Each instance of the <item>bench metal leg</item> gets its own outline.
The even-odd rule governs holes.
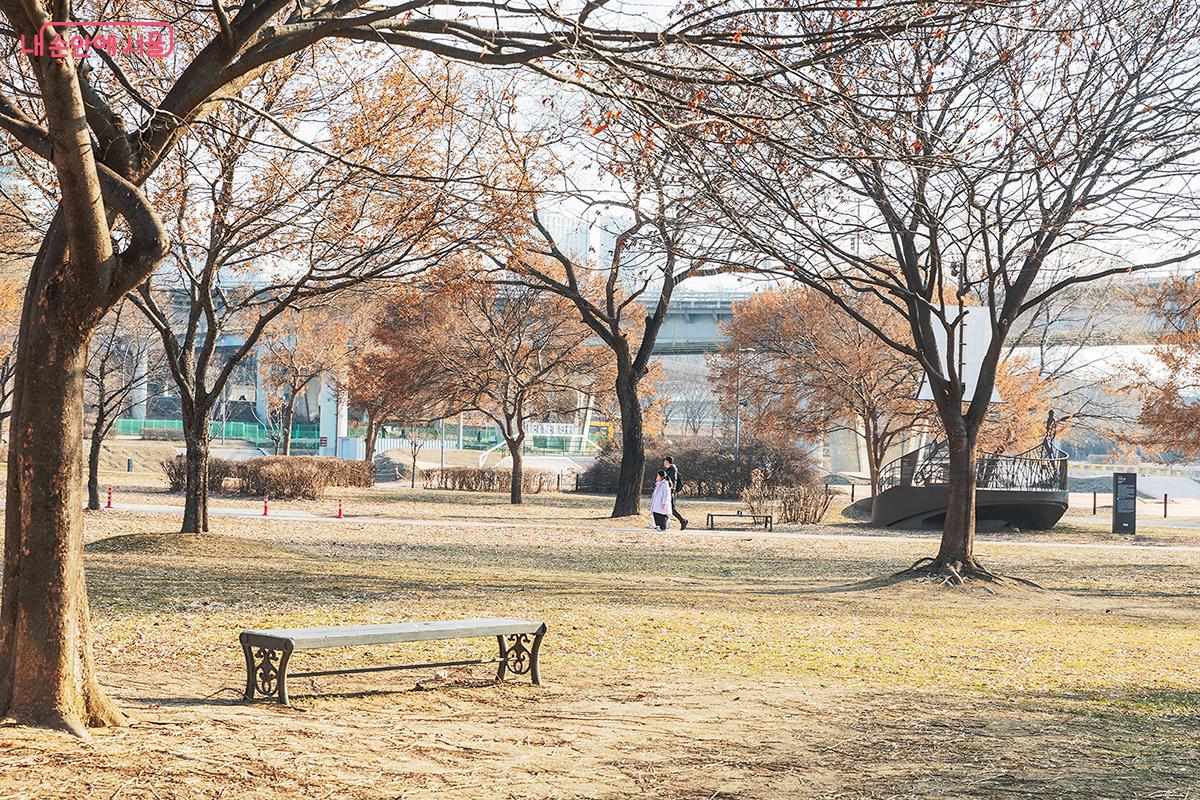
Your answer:
[[[245,695],[246,700],[253,700],[256,694],[275,699],[282,705],[289,705],[287,690],[287,665],[290,658],[291,650],[276,650],[265,648],[253,648],[243,642],[243,648],[247,669],[247,681]]]
[[[534,640],[531,652],[531,661],[530,666],[532,684],[536,685],[540,685],[539,658],[540,645],[544,636],[545,629],[536,634]]]
[[[503,635],[497,635],[497,639],[499,650],[499,661],[497,670],[496,681],[499,682],[503,681],[507,670],[507,647]]]
[[[246,685],[244,693],[244,699],[248,701],[253,701],[255,696],[255,664],[251,646],[243,642],[241,644],[244,654],[246,669]]]
[[[529,673],[533,684],[540,685],[540,679],[538,658],[541,643],[545,629],[533,635],[532,645],[530,645],[530,634],[515,634],[507,637],[507,643],[504,636],[497,636],[500,650],[500,661],[497,672],[497,681],[502,680],[508,671],[521,676]]]

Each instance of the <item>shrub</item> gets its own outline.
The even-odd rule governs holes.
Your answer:
[[[208,464],[209,487],[211,492],[218,492],[223,490],[223,484],[226,478],[237,477],[239,463],[231,460],[210,457]],[[186,484],[186,457],[181,454],[162,460],[161,465],[172,491],[182,491]]]
[[[822,521],[832,501],[833,493],[822,483],[812,482],[797,486],[783,486],[768,481],[763,470],[754,470],[749,484],[741,493],[741,498],[752,514],[770,514],[775,522],[788,523],[815,524]]]
[[[179,491],[184,488],[186,480],[186,463],[183,454],[161,460],[161,466],[167,478],[170,490],[175,491]]]
[[[782,487],[779,491],[780,495],[780,522],[787,523],[816,524],[823,520],[832,502],[833,493],[822,483],[791,487]]]
[[[684,480],[679,494],[697,497],[736,497],[735,487],[746,487],[750,485],[754,471],[759,470],[768,484],[794,486],[816,483],[818,479],[817,464],[809,451],[790,444],[777,444],[754,440],[742,442],[740,463],[734,460],[732,444],[714,439],[695,439],[690,441],[670,443],[660,440],[646,440],[647,461],[642,490],[651,491],[662,456],[673,456]],[[620,442],[608,441],[593,464],[580,476],[578,483],[581,490],[612,493],[616,490],[621,454]]]
[[[767,483],[761,470],[755,470],[752,475],[751,482],[741,491],[741,499],[752,514],[769,514],[779,520],[779,500],[777,488]]]
[[[227,478],[234,478],[238,477],[239,462],[227,459],[215,458],[209,458],[208,465],[209,491],[224,491],[224,483]]]
[[[428,489],[443,489],[474,492],[489,492],[508,493],[511,488],[511,471],[503,469],[467,467],[449,467],[444,469],[430,469],[421,471],[423,486]],[[557,475],[546,471],[525,469],[522,476],[522,493],[535,494],[556,490],[557,485]]]
[[[317,464],[327,473],[327,486],[341,487],[370,487],[375,484],[376,468],[373,462],[346,459],[331,457],[307,456],[295,456]]]
[[[297,456],[256,458],[241,462],[238,466],[239,490],[242,494],[257,496],[267,496],[280,499],[319,499],[328,485],[327,472],[314,458]]]

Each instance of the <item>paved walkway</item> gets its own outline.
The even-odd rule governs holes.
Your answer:
[[[813,533],[745,529],[741,530],[710,530],[693,525],[685,532],[672,527],[667,533],[679,536],[707,536],[849,542],[875,542],[926,543],[938,541],[937,533],[888,535]],[[979,538],[979,544],[987,546],[1144,551],[1200,552],[1200,546],[1182,545],[1160,545],[1148,543],[1108,543],[1064,542],[1052,540],[992,540],[985,537]],[[373,516],[346,516],[342,521],[354,523],[469,528],[498,528],[530,526],[529,520],[467,520]],[[209,506],[209,516],[264,520],[278,519],[338,521],[336,517],[315,515],[305,511],[271,510],[269,517],[263,518],[261,510]],[[183,506],[120,503],[115,510],[182,517]],[[580,530],[592,530],[596,526],[573,523],[556,523],[552,526]],[[650,530],[647,526],[612,528],[605,529],[626,532],[642,532]],[[1179,527],[1197,527],[1197,522],[1179,521]],[[1156,520],[1153,526],[1160,527],[1171,521]]]

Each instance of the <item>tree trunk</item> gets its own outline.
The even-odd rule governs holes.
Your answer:
[[[866,447],[867,463],[872,497],[876,497],[880,492],[880,473],[886,452],[886,446],[879,434],[879,428],[868,419],[864,424],[864,435]]]
[[[880,460],[879,456],[869,451],[868,454],[868,465],[871,497],[875,497],[879,495],[880,491]]]
[[[200,533],[209,531],[207,510],[208,500],[209,423],[207,411],[189,415],[185,414],[184,429],[186,448],[185,505],[181,533]]]
[[[375,456],[377,433],[378,435],[376,416],[371,410],[368,410],[366,416],[366,426],[364,456],[364,461],[373,462]]]
[[[960,420],[956,429],[948,425],[947,443],[949,460],[947,510],[941,542],[934,567],[944,570],[952,569],[957,572],[969,571],[977,566],[973,554],[976,524],[976,434],[967,430]]]
[[[32,271],[21,325],[8,466],[4,569],[0,613],[0,717],[8,716],[22,723],[64,728],[86,738],[86,726],[122,725],[126,719],[100,688],[94,671],[89,609],[85,583],[81,492],[84,371],[90,322],[80,316],[84,312],[61,284],[44,287],[44,272],[59,269],[59,258],[48,259],[45,244]]]
[[[642,411],[639,401],[636,378],[619,369],[616,384],[616,392],[620,409],[622,436],[622,450],[619,476],[612,518],[635,515],[639,512],[645,460]]]
[[[99,463],[103,437],[103,428],[104,420],[103,416],[99,414],[91,433],[88,463],[88,503],[87,508],[92,511],[101,509],[98,476]]]
[[[283,455],[287,456],[291,456],[292,425],[296,395],[295,391],[289,391],[289,398],[283,412],[283,417],[281,422],[282,432],[281,430]]]
[[[518,505],[523,503],[522,489],[523,479],[523,458],[522,451],[523,437],[511,438],[505,437],[512,461],[510,496],[510,504]]]

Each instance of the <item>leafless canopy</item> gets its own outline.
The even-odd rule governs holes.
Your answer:
[[[777,118],[754,133],[749,126],[710,139],[710,147],[691,164],[745,248],[745,259],[763,268],[791,275],[823,292],[852,316],[851,293],[870,293],[910,321],[909,336],[898,337],[860,316],[882,341],[920,361],[943,402],[953,405],[957,362],[938,356],[932,326],[952,327],[965,304],[987,303],[994,335],[983,370],[993,373],[1014,322],[1069,286],[1127,272],[1181,263],[1200,250],[1194,241],[1200,74],[1196,3],[1065,0],[1046,7],[999,7],[976,15],[976,26],[931,26],[903,33],[892,42],[775,82],[762,94]],[[992,387],[981,383],[970,415],[981,419]]]

